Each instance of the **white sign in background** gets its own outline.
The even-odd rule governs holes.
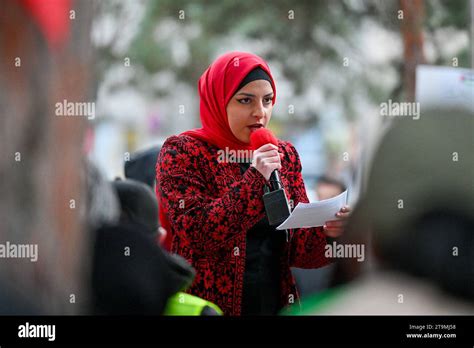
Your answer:
[[[423,65],[418,65],[416,75],[416,101],[420,103],[421,109],[441,108],[462,108],[469,111],[474,112],[474,70],[461,68]]]

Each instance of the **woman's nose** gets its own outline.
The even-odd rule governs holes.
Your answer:
[[[255,117],[258,119],[265,117],[265,109],[262,103],[259,103],[254,110],[253,115]]]

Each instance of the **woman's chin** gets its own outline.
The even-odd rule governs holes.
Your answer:
[[[247,129],[244,134],[239,134],[241,135],[237,138],[242,142],[248,144],[250,144],[250,139],[251,133],[252,133],[250,129]]]

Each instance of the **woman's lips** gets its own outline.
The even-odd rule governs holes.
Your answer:
[[[251,133],[252,132],[256,131],[258,129],[263,128],[263,125],[252,125],[247,127],[250,129]]]

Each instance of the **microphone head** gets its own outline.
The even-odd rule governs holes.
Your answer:
[[[250,138],[250,143],[253,150],[255,150],[266,144],[270,143],[276,145],[274,146],[278,146],[278,140],[270,130],[265,128],[259,128],[251,133]]]

